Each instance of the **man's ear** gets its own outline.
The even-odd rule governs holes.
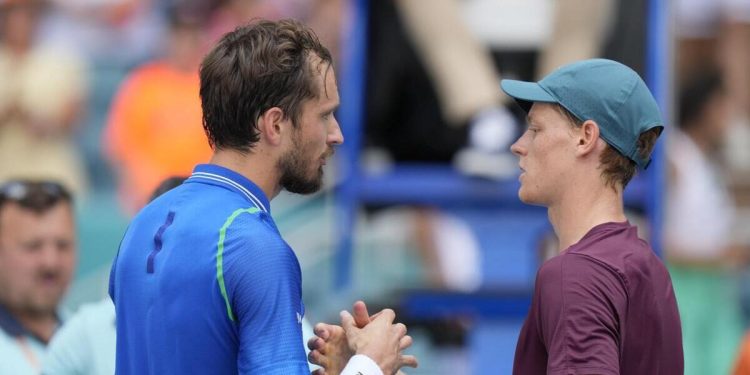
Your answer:
[[[282,135],[284,129],[284,123],[285,119],[283,111],[278,107],[272,107],[261,114],[257,121],[259,134],[260,138],[264,140],[271,145],[281,145]]]
[[[585,156],[596,150],[600,137],[599,125],[594,120],[586,120],[578,130],[579,130],[576,135],[577,145],[576,144],[577,153],[581,156]]]

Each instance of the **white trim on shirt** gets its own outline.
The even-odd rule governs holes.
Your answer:
[[[358,354],[353,356],[349,361],[346,366],[341,373],[341,375],[383,375],[382,371],[379,367],[372,359],[365,355]]]
[[[202,178],[218,182],[222,182],[236,188],[241,192],[256,205],[256,207],[267,213],[268,212],[266,208],[258,198],[250,191],[243,186],[236,182],[226,177],[210,173],[204,172],[194,172],[191,177]]]

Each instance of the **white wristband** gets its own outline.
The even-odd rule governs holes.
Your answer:
[[[341,375],[383,375],[382,371],[376,363],[370,358],[368,356],[359,354],[352,357],[347,364],[347,365],[342,372]]]

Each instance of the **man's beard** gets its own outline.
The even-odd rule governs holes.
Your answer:
[[[321,188],[322,184],[323,173],[322,166],[318,168],[317,172],[313,177],[308,176],[309,164],[317,161],[318,159],[311,161],[305,162],[304,151],[295,140],[293,149],[280,159],[278,166],[282,170],[280,181],[280,186],[291,193],[304,194],[311,194],[316,192]]]
[[[35,317],[44,317],[56,314],[58,306],[67,288],[61,285],[69,285],[70,279],[64,276],[62,271],[38,271],[35,282],[47,277],[55,277],[60,283],[62,289],[52,292],[36,289],[26,289],[22,291],[17,290],[13,293],[7,289],[0,291],[0,305],[4,305],[4,307],[17,313],[21,313],[28,316]],[[7,280],[3,278],[0,281],[0,285],[5,285],[9,284]]]
[[[21,310],[23,310],[26,315],[37,317],[43,317],[56,314],[56,310],[59,302],[52,303],[48,301],[41,302],[35,301],[27,301],[21,306]]]
[[[37,318],[45,317],[56,314],[57,308],[62,296],[50,299],[45,297],[29,295],[20,300],[12,301],[6,301],[9,305],[4,307],[13,310],[17,313],[21,313],[26,316]]]

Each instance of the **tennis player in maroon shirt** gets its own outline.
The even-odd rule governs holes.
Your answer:
[[[619,374],[636,375],[683,374],[683,358],[680,319],[670,277],[665,267],[646,242],[638,237],[637,229],[628,222],[623,210],[623,190],[637,170],[648,166],[652,149],[663,128],[659,110],[653,97],[637,73],[622,64],[609,60],[595,59],[582,61],[562,67],[538,82],[502,81],[502,89],[528,112],[528,128],[510,149],[518,156],[521,170],[519,197],[525,203],[548,207],[548,215],[559,241],[559,254],[543,264],[538,272],[532,304],[517,343],[513,374]]]

